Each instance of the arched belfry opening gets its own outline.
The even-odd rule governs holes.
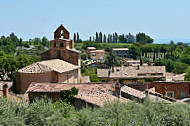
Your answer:
[[[61,30],[61,35],[60,33],[61,38],[64,38],[63,30]]]
[[[54,39],[59,39],[59,38],[63,39],[67,39],[70,40],[70,34],[68,30],[62,25],[60,25],[54,33]]]

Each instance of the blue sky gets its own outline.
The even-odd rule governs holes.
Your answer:
[[[116,32],[120,34],[125,33],[123,34],[130,33],[135,34],[139,32],[144,32],[149,35],[153,38],[157,40],[177,40],[179,41],[190,40],[190,0],[0,0],[0,35],[9,35],[12,31],[19,37],[21,37],[25,40],[36,37],[41,37],[46,36],[49,40],[53,39],[53,33],[59,25],[63,22],[63,25],[71,32],[71,36],[75,32],[79,32],[81,38],[85,41],[90,35],[94,35],[96,31],[101,31],[106,34]]]

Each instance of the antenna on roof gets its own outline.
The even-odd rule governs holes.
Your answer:
[[[61,20],[61,25],[63,25],[63,20]]]

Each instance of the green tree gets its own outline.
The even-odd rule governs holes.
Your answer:
[[[49,47],[50,45],[50,43],[48,39],[44,36],[41,41],[41,43],[44,47],[45,46]]]
[[[172,72],[174,68],[174,64],[172,60],[169,59],[167,62],[166,66],[166,70],[169,72]]]
[[[41,43],[41,39],[37,37],[33,39],[34,45],[39,45]]]
[[[149,36],[144,33],[140,33],[136,34],[136,41],[139,42],[144,45],[147,43],[153,43],[154,40]]]
[[[74,32],[73,40],[74,42],[78,42],[76,41],[77,37],[76,39],[76,34]]]
[[[131,58],[136,59],[140,56],[140,49],[138,47],[134,46],[130,46],[129,50],[130,56]]]
[[[186,72],[184,80],[186,81],[190,81],[190,66],[186,71]]]
[[[110,70],[112,67],[112,71],[114,68],[113,68],[117,63],[117,59],[113,52],[111,51],[106,58],[104,62],[105,66],[109,68]]]
[[[102,36],[102,32],[99,32],[98,42],[102,43],[102,39],[103,37]]]

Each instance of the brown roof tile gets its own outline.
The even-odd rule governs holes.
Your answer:
[[[68,90],[72,88],[73,87],[75,87],[80,90],[79,91],[78,95],[76,95],[76,97],[84,100],[90,103],[91,103],[95,104],[99,106],[103,106],[103,103],[108,100],[114,100],[118,98],[110,94],[110,90],[112,89],[112,84],[99,84],[95,83],[81,84],[66,84],[48,83],[32,83],[29,87],[27,91],[27,93],[30,92],[51,92],[49,93],[60,92],[62,90]],[[121,102],[127,102],[130,100],[124,99],[120,99]]]
[[[73,70],[80,68],[79,66],[75,65],[72,64],[62,60],[58,59],[55,59],[51,60],[47,60],[34,63],[23,68],[19,70],[18,71],[18,72],[23,73],[43,73],[51,71],[55,71],[59,73],[62,73]]]
[[[134,67],[130,66],[132,67],[114,67],[114,72],[111,72],[110,74],[110,78],[142,78],[159,77],[165,77],[165,66],[139,66],[139,69],[136,68],[138,67]],[[108,74],[109,70],[107,69],[98,69],[97,71],[98,77],[108,77]],[[164,74],[162,75],[157,75],[159,74]]]
[[[82,83],[87,83],[92,82],[90,80],[90,76],[82,76]]]

